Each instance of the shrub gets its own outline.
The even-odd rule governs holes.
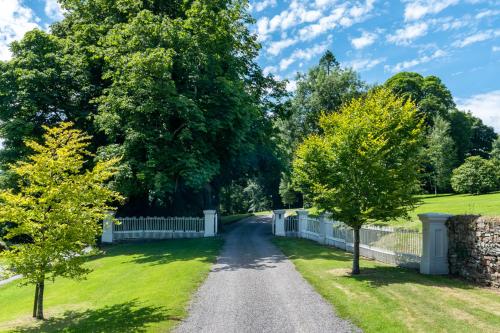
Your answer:
[[[486,160],[478,156],[473,156],[468,158],[467,158],[463,164],[454,170],[451,180],[451,184],[454,191],[461,193],[479,194],[486,193],[496,190],[499,186],[498,171],[496,165],[490,160]]]

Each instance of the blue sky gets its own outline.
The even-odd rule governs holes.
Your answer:
[[[500,0],[368,0],[348,1],[326,0],[251,0],[251,13],[257,21],[252,30],[258,35],[263,47],[257,62],[268,72],[291,81],[289,88],[293,90],[295,74],[315,64],[326,49],[332,50],[341,64],[355,68],[363,79],[371,83],[381,83],[399,71],[413,71],[426,75],[438,75],[452,92],[458,105],[462,108],[470,110],[500,132]],[[0,0],[0,59],[5,60],[10,57],[7,45],[13,40],[20,39],[25,32],[36,27],[47,29],[50,23],[61,18],[62,14],[56,0]]]

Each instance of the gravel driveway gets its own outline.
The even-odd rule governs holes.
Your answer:
[[[269,218],[248,218],[231,226],[229,231],[225,234],[226,243],[218,260],[208,277],[197,293],[190,308],[190,316],[177,328],[176,332],[222,332],[226,333],[261,332],[348,332],[360,331],[347,321],[337,317],[331,305],[324,300],[300,275],[289,260],[271,242],[271,227]]]

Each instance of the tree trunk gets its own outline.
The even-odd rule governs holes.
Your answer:
[[[354,255],[353,260],[352,275],[357,275],[360,273],[359,262],[359,253],[360,233],[360,227],[355,227],[354,230]]]
[[[44,290],[44,282],[42,281],[39,285],[38,303],[37,306],[37,314],[36,318],[40,320],[44,320],[43,309]]]
[[[34,303],[33,308],[33,318],[36,318],[37,314],[38,297],[39,291],[39,285],[37,282],[35,289]]]

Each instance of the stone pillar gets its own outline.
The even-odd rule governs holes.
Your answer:
[[[436,213],[418,214],[423,226],[422,231],[423,240],[422,251],[422,256],[420,266],[420,272],[423,274],[444,275],[449,273],[448,260],[448,231],[445,223],[452,215]]]
[[[103,224],[103,232],[101,236],[101,242],[104,243],[113,243],[113,226],[114,222],[113,219],[114,213],[109,213],[107,217],[104,219]]]
[[[298,222],[298,227],[299,233],[298,231],[299,237],[303,237],[304,234],[307,229],[308,210],[307,212],[307,210],[301,209],[302,210],[297,210]]]
[[[274,234],[277,236],[286,236],[285,229],[285,210],[274,210],[273,213],[274,230]]]
[[[216,210],[204,210],[204,226],[205,228],[204,233],[204,237],[212,237],[216,235],[217,231],[217,219]]]

